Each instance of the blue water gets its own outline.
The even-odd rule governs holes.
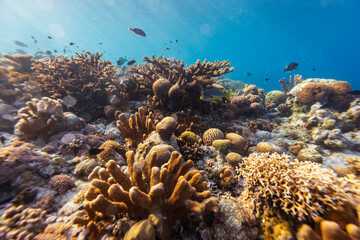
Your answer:
[[[182,59],[188,66],[198,60],[230,60],[236,71],[224,76],[237,80],[258,85],[268,91],[280,88],[279,79],[283,77],[289,78],[290,73],[283,73],[285,66],[291,62],[299,63],[299,69],[290,74],[302,74],[304,78],[312,77],[333,78],[350,82],[354,89],[360,89],[359,73],[360,65],[360,1],[356,0],[204,0],[107,0],[100,1],[89,0],[0,0],[0,53],[12,53],[18,47],[14,43],[15,39],[29,44],[27,52],[32,53],[38,48],[42,50],[62,50],[65,46],[74,51],[86,50],[104,52],[104,59],[110,59],[114,64],[119,56],[123,56],[141,63],[142,57],[161,54],[165,57]],[[147,34],[146,38],[136,36],[127,27],[141,28]],[[34,46],[31,35],[39,42]],[[253,76],[247,76],[243,72],[250,72]],[[69,42],[75,42],[74,46],[68,46]],[[53,40],[47,39],[48,35],[52,36]],[[167,46],[170,50],[164,51]],[[269,81],[264,80],[271,77]]]

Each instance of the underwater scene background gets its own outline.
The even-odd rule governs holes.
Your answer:
[[[0,53],[10,53],[18,48],[13,41],[18,40],[28,44],[27,52],[31,53],[39,48],[44,51],[56,49],[61,53],[65,45],[72,51],[95,51],[104,52],[104,58],[115,62],[122,55],[141,63],[142,57],[161,54],[169,58],[181,58],[188,66],[198,59],[219,60],[230,60],[236,70],[227,76],[235,80],[256,84],[268,91],[275,88],[280,89],[276,81],[289,75],[283,72],[285,66],[292,62],[300,63],[298,73],[306,77],[333,78],[350,82],[355,90],[360,88],[356,72],[360,67],[358,59],[360,52],[359,44],[360,38],[360,2],[353,0],[334,0],[284,1],[280,0],[233,1],[210,0],[202,1],[163,1],[159,0],[147,1],[117,1],[113,0],[95,1],[50,1],[42,0],[30,1],[22,0],[11,1],[1,0],[1,26]],[[128,26],[143,29],[147,34],[146,39],[140,38],[128,31]],[[34,44],[30,36],[35,36],[39,43]],[[69,42],[77,43],[72,47],[68,46]],[[251,77],[244,74],[246,72],[252,73]],[[47,39],[48,35],[53,36],[52,40]],[[171,49],[165,52],[166,47]],[[265,81],[268,77],[272,80]]]
[[[358,78],[360,46],[360,2],[347,0],[265,0],[237,1],[203,0],[117,0],[86,1],[52,0],[0,0],[0,240],[63,240],[67,239],[112,240],[212,240],[273,240],[278,239],[297,240],[360,240],[360,82]]]

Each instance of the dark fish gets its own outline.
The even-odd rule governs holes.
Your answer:
[[[35,37],[33,36],[30,37],[34,40],[35,40]]]
[[[360,95],[360,90],[354,90],[352,91],[348,92],[352,95]]]
[[[79,48],[78,44],[76,47]]]
[[[52,37],[50,36],[46,36],[49,38],[47,39],[52,39]]]
[[[272,78],[267,78],[264,80],[268,81]]]
[[[53,53],[49,50],[48,49],[45,53],[49,55],[51,55]]]
[[[102,45],[102,42],[99,42],[99,45]]]
[[[28,47],[28,45],[20,41],[14,41],[15,44],[22,47]]]
[[[166,45],[166,43],[163,44]]]
[[[312,71],[316,71],[316,69],[314,68],[312,68]]]
[[[2,134],[0,137],[0,143],[3,144],[4,144],[4,143],[6,139]]]
[[[166,50],[170,50],[170,48],[166,48]]]
[[[132,60],[128,62],[127,65],[131,65],[135,63],[136,61],[137,60]]]
[[[75,44],[72,42],[70,42],[69,45],[72,46]]]
[[[169,42],[172,43],[172,41]]]
[[[248,76],[252,76],[252,73],[248,72],[243,73]]]
[[[66,53],[66,49],[64,47],[63,52]]]
[[[98,154],[102,152],[104,150],[102,149],[94,148],[90,148],[88,152],[90,156],[93,156]]]
[[[177,44],[178,42],[178,40],[174,40],[176,41]]]
[[[27,54],[24,50],[20,49],[16,49],[15,52],[16,53],[23,54]]]
[[[124,64],[127,60],[127,59],[126,55],[125,57],[120,57],[117,61],[117,65],[120,66]]]
[[[133,32],[137,35],[139,36],[146,37],[146,35],[144,31],[138,28],[133,28],[129,27],[128,29]]]
[[[284,71],[284,72],[291,71],[295,69],[299,69],[297,68],[299,64],[294,62],[291,62],[286,68]]]
[[[35,44],[39,41],[36,40],[34,40],[34,44]]]
[[[59,52],[55,49],[52,51],[55,53]]]

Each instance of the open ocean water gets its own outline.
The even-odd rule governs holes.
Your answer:
[[[304,79],[311,77],[336,79],[350,82],[354,89],[360,89],[359,73],[360,65],[360,1],[354,0],[231,0],[120,0],[85,1],[55,0],[0,0],[0,53],[14,53],[17,48],[32,54],[37,50],[50,51],[55,55],[61,53],[70,56],[76,51],[104,52],[104,59],[108,59],[115,63],[120,56],[142,64],[142,57],[160,54],[169,58],[181,59],[188,65],[195,63],[197,59],[204,60],[229,60],[235,68],[234,72],[226,75],[228,78],[254,84],[268,91],[281,88],[278,80],[291,74],[302,74]],[[300,69],[284,74],[285,66],[292,62],[297,62]],[[139,37],[127,28],[140,28],[146,33],[146,37]],[[18,47],[13,41],[21,41],[29,47]]]

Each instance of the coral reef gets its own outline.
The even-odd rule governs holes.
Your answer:
[[[89,229],[91,239],[98,237],[106,226],[106,222],[111,221],[112,217],[122,213],[126,213],[133,218],[139,217],[146,218],[150,216],[154,219],[154,226],[157,231],[157,236],[162,239],[169,239],[172,227],[177,219],[187,222],[192,220],[196,220],[196,216],[200,217],[206,209],[206,205],[202,201],[210,196],[210,192],[205,190],[205,181],[203,181],[202,175],[196,170],[188,171],[193,167],[193,162],[189,160],[183,164],[181,154],[174,152],[172,153],[166,168],[159,169],[156,165],[157,157],[155,152],[151,155],[147,165],[143,166],[134,161],[134,152],[127,152],[127,158],[128,168],[131,178],[122,172],[119,167],[114,161],[110,161],[106,164],[106,168],[95,168],[93,172],[89,175],[89,179],[92,180],[91,185],[85,195],[84,207],[87,213],[85,217],[78,216],[74,219],[74,223],[80,225],[85,226]]]
[[[52,177],[49,183],[52,189],[54,189],[59,194],[63,194],[75,186],[75,182],[74,179],[69,176],[64,174],[59,174],[61,175],[56,175]]]
[[[204,144],[208,146],[212,145],[213,141],[224,138],[224,135],[222,131],[216,128],[211,128],[207,130],[206,130],[203,135],[203,140]]]

